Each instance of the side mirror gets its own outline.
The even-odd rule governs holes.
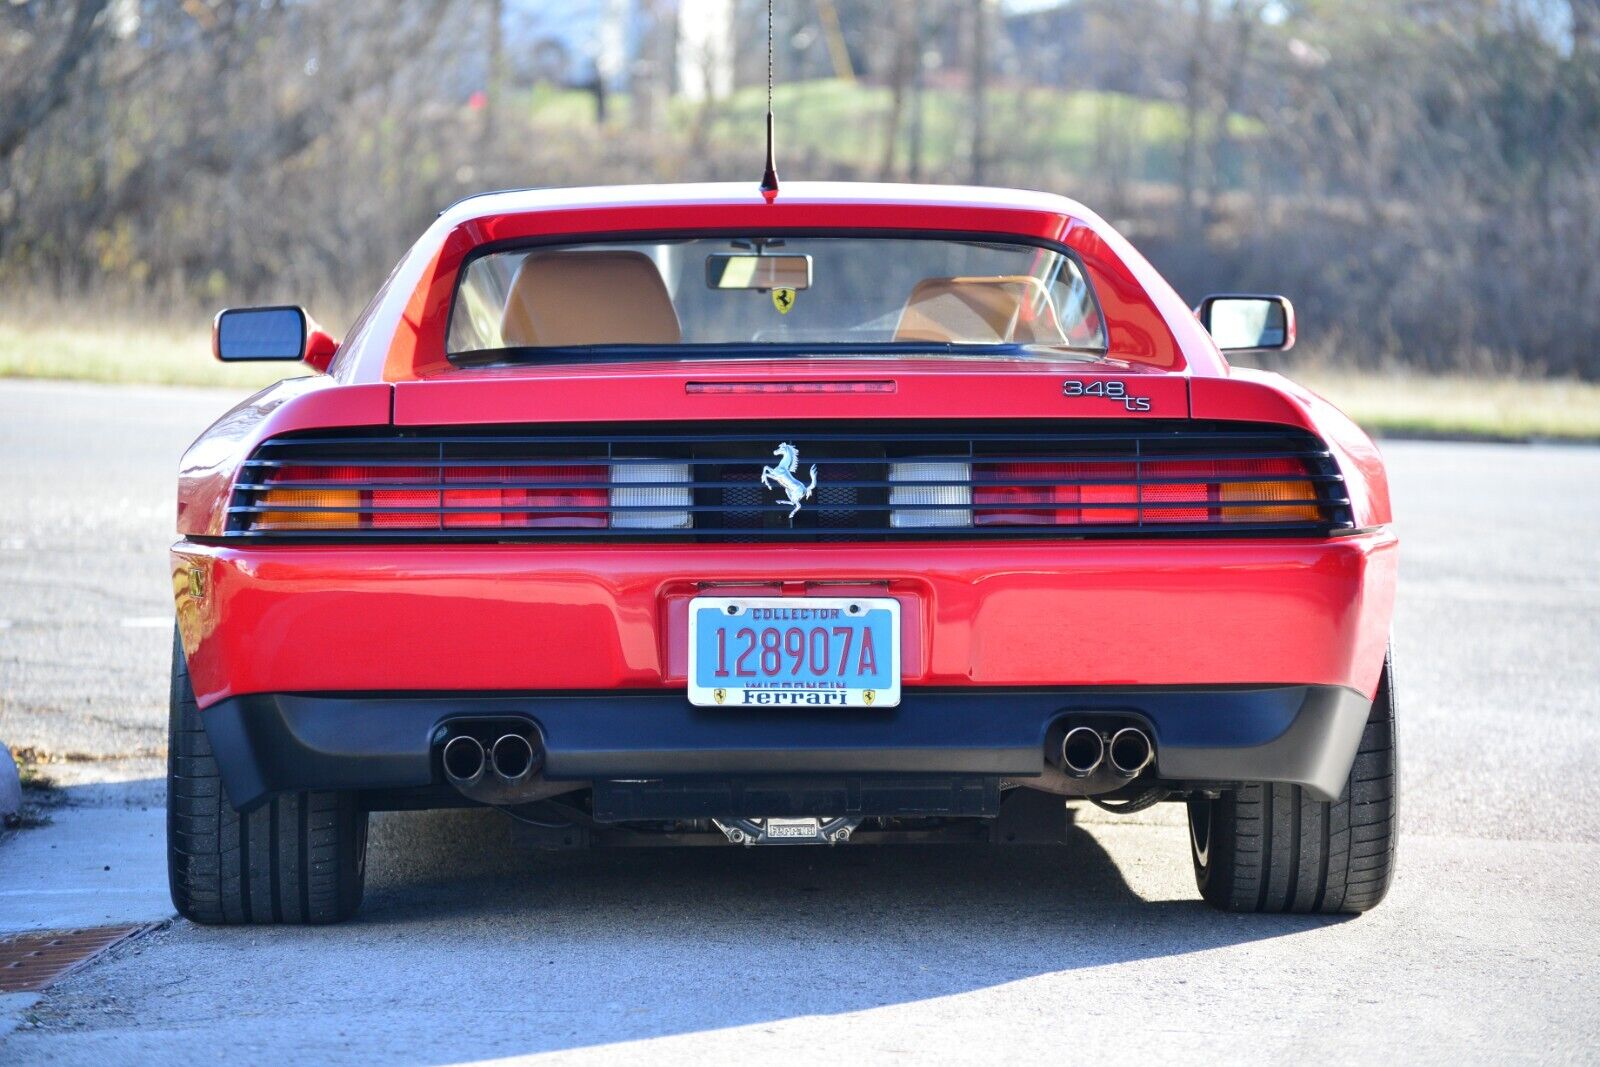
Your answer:
[[[304,361],[310,368],[320,373],[326,372],[339,347],[339,341],[320,328],[313,325],[307,338],[305,346]]]
[[[1275,295],[1219,294],[1205,297],[1195,312],[1202,326],[1206,328],[1219,348],[1226,352],[1287,350],[1293,347],[1296,337],[1296,324],[1293,306],[1286,297]]]
[[[290,306],[225,309],[217,315],[213,325],[213,354],[222,362],[248,361],[304,361],[314,370],[325,371],[338,349],[338,342],[315,324],[301,308]]]

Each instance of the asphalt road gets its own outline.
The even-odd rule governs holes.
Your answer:
[[[658,851],[541,857],[520,852],[499,815],[458,813],[375,817],[366,907],[356,923],[325,929],[209,930],[176,923],[58,985],[0,1039],[0,1062],[189,1062],[198,1050],[229,1049],[237,1061],[450,1062],[543,1054],[571,1062],[835,1059],[952,1062],[1040,1057],[1131,1061],[1289,1058],[1323,1062],[1593,1062],[1600,1029],[1600,524],[1600,448],[1390,443],[1403,550],[1396,646],[1403,786],[1400,874],[1389,902],[1354,920],[1218,915],[1197,902],[1179,808],[1168,805],[1126,820],[1082,810],[1069,848],[1054,850],[879,849]],[[222,393],[0,382],[0,740],[64,757],[48,767],[64,786],[52,825],[0,842],[0,927],[44,905],[132,919],[159,905],[159,775],[170,621],[163,546],[170,540],[173,470],[182,445],[232,401]],[[50,867],[75,841],[117,850],[116,886],[74,905],[92,876]]]

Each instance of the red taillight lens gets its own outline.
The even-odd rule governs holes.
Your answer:
[[[1205,523],[1218,518],[1213,506],[1218,498],[1217,486],[1207,479],[1220,475],[1219,462],[1209,461],[1156,460],[1142,463],[1144,518],[1147,523]]]
[[[1134,523],[1138,517],[1133,463],[1000,463],[975,463],[973,495],[974,525],[1058,525]]]
[[[1272,457],[1259,459],[1185,460],[1146,459],[1139,462],[1069,463],[998,462],[973,464],[973,525],[1198,524],[1232,522],[1313,522],[1323,518],[1315,483],[1297,458]]]
[[[403,485],[407,488],[372,490],[362,493],[364,506],[376,509],[363,515],[363,525],[376,529],[428,529],[438,527],[439,490],[422,487],[434,482],[437,476],[431,468],[405,466],[357,468],[362,472],[359,482]]]
[[[853,380],[846,381],[703,382],[695,381],[686,382],[686,393],[693,394],[769,395],[774,394],[893,394],[898,387],[894,380]]]
[[[520,527],[603,528],[608,524],[608,465],[595,463],[445,467],[440,486],[440,468],[419,466],[292,465],[277,469],[257,503],[268,510],[258,513],[252,528],[266,532],[309,530],[482,528]]]
[[[478,483],[470,488],[446,488],[443,494],[445,508],[484,508],[480,511],[445,511],[444,527],[605,528],[608,516],[608,466],[596,464],[522,465],[447,468],[445,483]]]

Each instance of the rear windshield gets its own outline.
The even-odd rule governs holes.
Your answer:
[[[1096,300],[1075,259],[1062,251],[1025,244],[943,239],[759,235],[563,245],[495,252],[471,260],[461,276],[449,323],[448,350],[457,363],[628,357],[647,347],[652,354],[769,356],[783,353],[960,355],[1028,359],[1104,353],[1106,336]]]

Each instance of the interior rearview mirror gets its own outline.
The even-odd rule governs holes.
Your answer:
[[[1274,295],[1221,294],[1206,297],[1195,310],[1200,322],[1208,331],[1219,348],[1226,352],[1277,350],[1289,350],[1295,342],[1296,330],[1293,306],[1286,297]]]
[[[768,290],[782,288],[800,290],[809,288],[812,270],[812,256],[803,254],[777,254],[713,253],[706,258],[707,285],[714,289]]]
[[[225,309],[216,316],[213,328],[213,348],[215,357],[222,361],[299,361],[305,357],[308,332],[308,316],[298,306]]]

